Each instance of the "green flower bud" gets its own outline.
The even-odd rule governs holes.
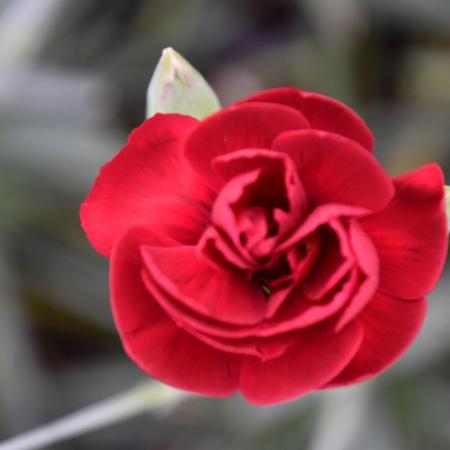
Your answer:
[[[176,51],[169,47],[164,49],[151,79],[147,93],[147,119],[157,113],[179,113],[189,115],[201,119],[220,109],[220,105],[216,95],[210,86],[198,71],[194,68]]]

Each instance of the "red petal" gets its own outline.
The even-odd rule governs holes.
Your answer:
[[[422,325],[426,309],[426,303],[424,299],[413,301],[404,301],[383,294],[377,293],[370,303],[357,319],[364,331],[364,337],[359,351],[347,367],[333,380],[329,383],[330,387],[363,381],[376,375],[384,370],[392,364],[404,353],[418,333]]]
[[[308,209],[308,204],[306,195],[297,174],[296,168],[288,155],[270,150],[258,149],[243,149],[215,158],[212,162],[213,166],[218,173],[228,180],[238,175],[258,169],[268,172],[274,173],[274,182],[270,183],[269,187],[262,186],[263,190],[268,190],[260,194],[267,200],[270,196],[275,198],[274,206],[280,207],[287,201],[287,205],[290,213],[297,219],[305,215]],[[284,192],[277,195],[273,192],[275,187],[282,188]],[[277,197],[287,197],[277,203]],[[274,186],[277,182],[281,186]]]
[[[200,340],[213,347],[219,350],[230,353],[236,353],[243,356],[246,355],[256,356],[260,361],[267,361],[279,357],[284,354],[289,347],[299,339],[294,333],[274,336],[268,338],[252,337],[237,339],[228,339],[211,335],[205,334],[194,329],[189,331]]]
[[[256,323],[263,319],[266,308],[266,303],[264,294],[257,284],[250,281],[241,273],[229,271],[221,271],[214,268],[202,259],[198,258],[195,247],[185,246],[181,247],[142,247],[141,250],[148,273],[152,280],[181,303],[199,313],[218,320],[235,324],[251,324]]]
[[[245,260],[249,262],[257,261],[261,258],[270,257],[276,244],[298,226],[307,211],[307,201],[305,193],[296,173],[296,169],[288,155],[268,150],[252,149],[244,149],[213,159],[213,165],[226,181],[231,178],[221,190],[214,204],[211,217],[214,224],[224,231]],[[276,232],[268,237],[269,216],[276,226]],[[241,240],[245,236],[245,243]]]
[[[252,268],[252,263],[244,258],[232,243],[226,238],[215,227],[211,226],[205,230],[198,243],[197,247],[199,256],[205,258],[205,260],[220,270],[234,270],[237,268],[244,270],[248,270]]]
[[[321,226],[329,223],[337,218],[359,218],[367,216],[370,212],[366,209],[340,204],[330,203],[319,206],[313,210],[304,222],[295,233],[280,246],[280,250],[287,250],[294,244],[302,239],[306,238]]]
[[[290,130],[307,128],[309,124],[301,113],[292,108],[281,105],[253,103],[249,104],[236,105],[220,111],[202,121],[189,136],[186,142],[185,154],[192,166],[214,190],[218,190],[223,183],[223,179],[215,171],[212,166],[212,160],[216,157],[237,150],[248,148],[270,148],[273,141],[280,133]]]
[[[430,164],[418,170],[393,179],[396,189],[395,196],[389,205],[381,212],[362,221],[362,225],[373,241],[378,251],[380,262],[380,290],[394,296],[407,299],[415,299],[423,297],[431,291],[437,282],[442,271],[446,258],[448,243],[447,222],[445,212],[444,187],[444,178],[438,165]]]
[[[287,105],[301,111],[308,120],[312,128],[336,133],[354,140],[370,151],[374,145],[374,138],[368,127],[359,115],[342,103],[334,99],[324,95],[316,93],[303,91],[293,87],[283,87],[263,91],[245,99],[241,102],[266,102]]]
[[[298,170],[300,179],[305,189],[308,199],[313,206],[331,202],[363,207],[373,210],[378,210],[387,204],[394,194],[392,182],[382,167],[372,155],[354,141],[334,134],[315,130],[302,130],[283,133],[273,144],[274,150],[285,152],[291,156]]]
[[[180,328],[166,315],[146,289],[141,279],[142,261],[139,248],[141,244],[152,245],[166,245],[171,243],[167,239],[144,229],[132,228],[118,240],[113,249],[111,261],[110,278],[111,298],[114,317],[125,349],[131,358],[147,373],[172,386],[206,395],[221,397],[230,395],[236,391],[240,360],[239,357],[221,352],[201,342]]]
[[[319,300],[333,290],[351,270],[354,264],[354,258],[350,248],[349,242],[348,232],[339,220],[333,219],[328,225],[320,228],[320,251],[317,257],[318,260],[311,272],[302,284],[303,293],[311,300]]]
[[[259,331],[260,336],[270,336],[279,333],[302,329],[313,326],[329,318],[343,308],[358,292],[359,275],[357,270],[353,270],[348,277],[344,279],[336,289],[319,301],[311,302],[303,293],[301,284],[288,293],[287,297],[282,299],[274,317],[266,324],[265,328]]]
[[[336,325],[337,329],[340,329],[361,312],[376,292],[379,280],[379,259],[374,245],[371,240],[363,230],[356,220],[351,220],[349,231],[351,244],[355,257],[355,261],[361,273],[361,279],[357,290],[352,297],[348,305],[343,311]]]
[[[286,333],[266,338],[257,336],[258,326],[240,328],[223,322],[221,317],[211,318],[201,314],[182,303],[157,283],[154,279],[150,277],[148,272],[144,271],[142,275],[145,286],[164,310],[176,323],[180,327],[203,342],[219,350],[244,355],[253,355],[262,360],[267,360],[282,355],[297,339],[296,333]]]
[[[204,205],[198,203],[175,199],[169,200],[164,199],[150,202],[146,205],[147,209],[146,214],[148,222],[146,226],[151,229],[171,237],[180,243],[189,245],[196,244],[204,231],[207,227],[210,221],[210,210]],[[152,217],[148,217],[150,211]]]
[[[188,232],[189,235],[199,235],[204,227],[200,220],[204,215],[201,210],[203,203],[209,203],[211,192],[192,170],[182,154],[182,142],[185,136],[198,122],[191,117],[173,114],[159,115],[145,122],[131,134],[127,145],[109,162],[101,170],[90,193],[82,204],[80,213],[82,225],[89,239],[96,250],[104,255],[108,256],[115,239],[131,225],[139,224],[157,226],[170,216],[170,211],[164,216],[165,206],[161,207],[160,201],[178,202],[181,216],[175,222],[175,226],[186,217],[185,211],[190,220],[184,224],[184,229],[193,226]],[[193,224],[191,218],[196,215],[200,217]],[[161,227],[171,225],[166,222]],[[189,203],[182,199],[189,198]]]
[[[360,345],[362,337],[362,329],[357,323],[351,323],[339,333],[333,334],[306,333],[299,336],[299,342],[288,349],[283,356],[263,363],[254,357],[247,357],[243,359],[241,369],[240,388],[245,398],[252,403],[260,405],[268,405],[286,401],[305,394],[324,385],[345,367],[355,354]]]

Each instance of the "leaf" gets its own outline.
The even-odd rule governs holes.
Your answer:
[[[445,186],[445,193],[446,205],[446,209],[447,217],[449,225],[449,230],[450,228],[450,186]]]
[[[189,115],[201,119],[220,109],[220,104],[215,93],[207,82],[198,71],[187,62],[181,55],[169,47],[164,49],[151,79],[147,92],[147,119],[157,113],[179,113]]]

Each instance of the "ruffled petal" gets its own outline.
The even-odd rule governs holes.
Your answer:
[[[273,205],[288,211],[282,218],[286,220],[297,221],[307,213],[308,209],[308,202],[307,197],[297,173],[296,168],[288,155],[270,150],[258,149],[243,149],[216,158],[211,162],[216,171],[228,181],[233,178],[246,172],[250,172],[259,169],[267,173],[272,173],[274,180],[267,180],[266,186],[261,186],[262,190],[261,195],[266,201],[269,197],[274,198]],[[276,212],[281,216],[283,211]],[[283,223],[279,223],[282,229]]]
[[[262,173],[260,169],[256,169],[237,176],[221,190],[215,201],[211,214],[211,219],[214,225],[221,233],[226,236],[226,240],[222,238],[223,244],[230,243],[231,251],[236,251],[241,258],[251,267],[254,263],[254,259],[245,245],[243,233],[239,228],[234,206],[241,202],[246,196],[246,192],[252,188],[260,179]]]
[[[203,120],[190,134],[186,142],[185,154],[192,166],[203,178],[209,185],[217,191],[223,185],[224,179],[212,168],[212,160],[216,157],[237,150],[248,148],[270,148],[273,141],[280,133],[290,130],[307,128],[309,123],[300,112],[287,106],[263,103],[252,103],[232,106],[216,113]]]
[[[303,291],[310,300],[319,300],[333,290],[336,286],[350,271],[354,264],[354,256],[350,249],[348,232],[339,220],[333,219],[328,225],[321,227],[319,231],[320,241],[320,251],[317,257],[317,261],[311,272],[302,284]]]
[[[229,396],[236,391],[239,371],[240,358],[217,350],[203,343],[176,325],[159,306],[145,287],[141,279],[142,261],[140,254],[140,245],[174,245],[173,240],[142,228],[132,227],[118,240],[113,249],[111,261],[110,278],[111,299],[114,318],[126,352],[146,373],[172,386],[206,395],[221,397]]]
[[[377,289],[379,281],[379,259],[374,244],[364,231],[356,220],[351,220],[349,228],[349,234],[352,248],[355,258],[355,263],[359,269],[360,279],[357,290],[346,307],[343,310],[336,324],[336,329],[340,329],[361,312],[372,298]]]
[[[331,203],[317,206],[309,215],[301,226],[280,246],[280,250],[287,250],[294,244],[299,241],[306,238],[323,225],[325,225],[338,218],[362,218],[369,215],[370,211],[364,208],[350,206],[341,204]]]
[[[170,200],[165,199],[163,200],[157,200],[147,203],[148,211],[152,213],[148,220],[146,226],[151,229],[171,237],[181,244],[192,245],[196,244],[204,231],[207,227],[210,221],[210,209],[205,205],[194,202],[176,199]]]
[[[304,91],[293,87],[282,87],[261,91],[241,101],[244,102],[266,102],[287,105],[301,111],[310,123],[311,128],[332,132],[352,139],[360,144],[369,151],[374,147],[374,139],[372,133],[359,115],[342,103],[334,99],[324,95],[316,93]]]
[[[358,351],[363,335],[361,327],[356,323],[351,323],[339,333],[335,334],[320,333],[320,331],[301,334],[298,342],[290,347],[283,356],[266,362],[261,361],[254,357],[245,357],[242,362],[240,381],[240,388],[243,395],[249,402],[259,405],[268,405],[286,401],[305,394],[324,385],[345,367]]]
[[[315,233],[320,233],[320,245],[317,258],[312,269],[304,280],[285,298],[275,304],[269,299],[268,310],[272,315],[279,310],[266,330],[271,333],[285,331],[307,327],[330,318],[334,315],[334,330],[340,330],[360,312],[373,297],[378,285],[379,262],[374,245],[355,219],[347,219],[339,220],[333,217],[326,225],[321,225]]]
[[[219,232],[217,228],[210,226],[205,230],[198,243],[197,248],[199,257],[203,257],[208,263],[220,270],[234,270],[237,268],[243,270],[252,270],[252,263],[242,256],[240,252],[228,238],[221,232]]]
[[[418,333],[424,320],[426,309],[426,301],[422,299],[413,301],[405,301],[379,293],[378,292],[357,319],[364,331],[364,337],[360,348],[351,362],[339,375],[327,385],[331,387],[345,385],[366,380],[382,372],[396,361],[407,349]]]
[[[267,337],[269,338],[251,336],[245,337],[224,337],[206,333],[195,328],[190,328],[186,321],[178,323],[182,328],[187,329],[189,333],[196,337],[201,341],[221,351],[229,353],[233,353],[244,356],[247,355],[255,356],[262,361],[267,361],[271,359],[279,357],[285,353],[287,349],[297,341],[298,337],[296,333],[288,333]]]
[[[141,251],[147,272],[151,279],[174,298],[184,305],[203,315],[222,321],[234,324],[253,324],[263,320],[266,308],[266,303],[264,293],[258,285],[240,273],[232,271],[221,271],[216,269],[197,256],[196,248],[188,246],[176,247],[158,247],[142,246]]]
[[[290,332],[294,330],[306,329],[328,319],[339,312],[348,303],[357,295],[359,287],[359,274],[357,270],[352,270],[348,277],[342,280],[338,286],[319,301],[312,302],[304,293],[301,284],[292,289],[279,303],[276,313],[270,320],[265,323],[265,327],[259,330],[260,336],[271,336],[280,333]]]
[[[140,225],[169,227],[173,226],[180,231],[179,223],[188,216],[184,225],[185,231],[180,232],[191,236],[201,234],[205,207],[211,203],[211,192],[203,182],[192,170],[182,154],[182,143],[187,133],[195,127],[197,121],[191,117],[174,114],[159,114],[145,122],[131,133],[128,143],[113,159],[102,167],[90,193],[82,204],[80,212],[81,222],[89,240],[99,253],[108,256],[115,239],[131,225]],[[164,210],[171,208],[169,203],[177,203],[180,215],[174,223],[170,217],[174,215]],[[197,220],[190,220],[197,215]]]
[[[389,202],[394,194],[393,182],[376,159],[356,142],[344,137],[326,132],[314,130],[301,130],[283,133],[275,141],[273,145],[274,150],[288,153],[296,165],[300,179],[306,192],[310,204],[314,206],[329,203],[338,203],[367,208],[375,211],[379,210]]]
[[[164,289],[164,283],[160,283],[150,276],[149,272],[145,270],[142,273],[142,278],[147,289],[162,308],[177,325],[206,344],[222,351],[245,355],[257,356],[261,360],[268,360],[282,355],[297,339],[297,333],[281,333],[277,335],[267,337],[260,337],[257,332],[260,325],[245,327],[224,322],[225,317],[212,317],[206,314],[202,314],[185,303],[174,297],[170,291]]]
[[[213,159],[213,165],[227,182],[221,190],[214,204],[211,216],[213,224],[226,234],[233,246],[232,253],[236,250],[249,265],[258,266],[264,261],[266,265],[273,257],[275,246],[298,226],[306,215],[308,208],[306,195],[297,174],[296,169],[288,155],[268,150],[254,149],[244,149]]]
[[[445,212],[444,195],[444,178],[438,165],[429,164],[413,172],[394,178],[396,192],[395,197],[385,209],[377,214],[364,219],[361,224],[376,246],[380,261],[380,280],[379,289],[387,294],[406,299],[415,299],[423,297],[431,291],[437,282],[442,271],[446,259],[448,244],[447,221]]]

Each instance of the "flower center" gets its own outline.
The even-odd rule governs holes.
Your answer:
[[[295,167],[289,156],[267,150],[242,150],[225,156],[215,161],[216,170],[224,177],[225,181],[215,200],[211,215],[211,225],[206,231],[202,240],[202,251],[216,265],[236,270],[244,271],[249,279],[253,279],[267,295],[286,283],[303,276],[310,267],[314,252],[310,251],[311,243],[304,240],[283,251],[278,250],[280,246],[303,223],[309,211],[307,199]]]

